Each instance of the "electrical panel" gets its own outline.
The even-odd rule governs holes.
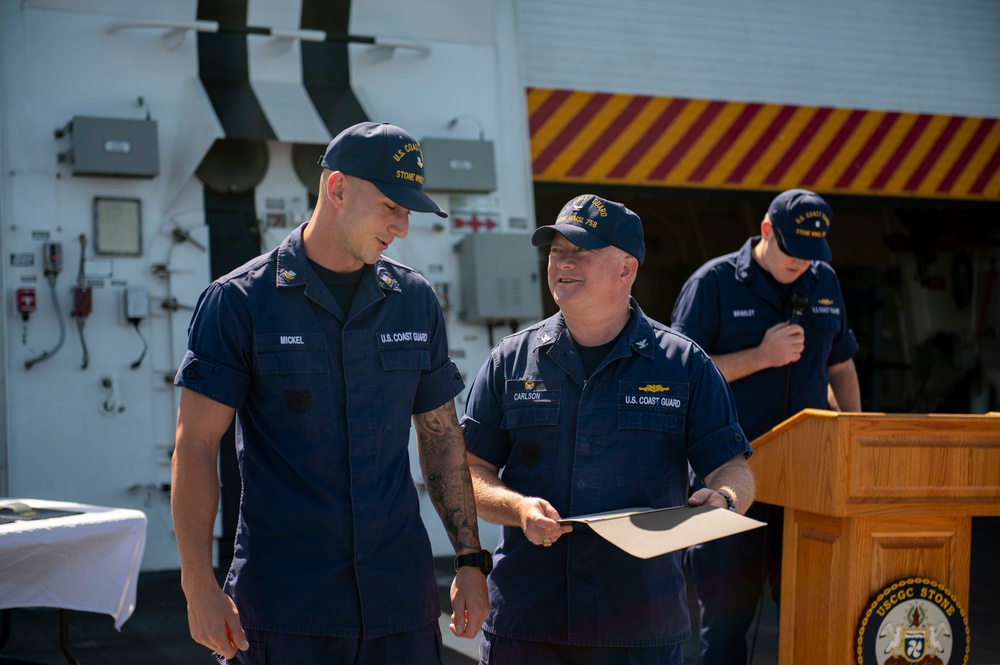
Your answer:
[[[493,141],[481,140],[462,140],[435,138],[424,138],[421,142],[421,150],[425,164],[424,169],[424,189],[430,191],[470,192],[487,193],[496,191],[496,180],[494,146]]]
[[[534,322],[542,317],[540,266],[538,250],[532,245],[529,234],[474,233],[464,237],[456,246],[459,257],[462,304],[460,315],[464,321],[473,324],[511,321]]]
[[[157,125],[155,120],[140,120],[75,116],[65,129],[56,131],[57,139],[68,134],[72,144],[68,151],[59,154],[59,161],[69,163],[73,176],[123,176],[152,178],[159,174],[159,163]]]

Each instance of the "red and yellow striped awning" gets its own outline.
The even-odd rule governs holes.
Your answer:
[[[534,181],[579,182],[673,187],[778,191],[802,186],[824,193],[1000,201],[1000,123],[998,119],[938,115],[598,93],[531,88],[527,94]]]

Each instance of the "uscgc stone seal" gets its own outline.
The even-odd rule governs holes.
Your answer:
[[[857,638],[857,665],[967,665],[970,639],[966,614],[951,591],[938,582],[922,578],[911,578],[899,581],[885,588],[869,607],[861,620]]]

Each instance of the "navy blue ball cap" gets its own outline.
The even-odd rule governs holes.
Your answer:
[[[424,178],[424,165],[422,153],[419,143],[411,134],[397,126],[387,123],[362,122],[345,129],[331,141],[319,163],[325,169],[336,171],[369,181],[384,195],[400,206],[416,212],[432,212],[442,217],[448,216],[422,189]]]
[[[641,266],[644,259],[644,243],[641,219],[623,204],[606,200],[593,194],[585,194],[574,198],[564,206],[558,215],[555,224],[539,227],[533,232],[531,240],[534,246],[543,246],[551,243],[557,232],[577,246],[586,249],[598,249],[613,245],[635,257]]]
[[[781,193],[772,200],[767,213],[772,225],[778,232],[781,241],[790,256],[805,260],[818,260],[828,262],[833,258],[826,237],[830,228],[833,214],[831,208],[824,199],[814,192],[803,189],[792,189]]]

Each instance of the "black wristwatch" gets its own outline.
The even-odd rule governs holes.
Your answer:
[[[732,496],[727,492],[717,490],[719,494],[723,496],[726,501],[728,510],[733,512],[737,512],[735,502]]]
[[[454,562],[456,573],[460,567],[467,566],[476,567],[482,571],[484,575],[488,575],[493,569],[493,560],[492,555],[489,551],[484,549],[479,552],[475,553],[456,556]]]

